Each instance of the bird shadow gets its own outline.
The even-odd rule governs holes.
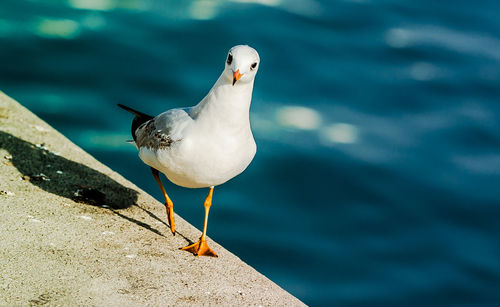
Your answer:
[[[151,212],[142,207],[139,206],[135,204],[139,209],[143,211],[147,214],[152,218],[163,224],[165,226],[169,228],[170,227],[167,223]],[[194,242],[184,235],[176,230],[173,234],[175,235],[177,234],[182,237],[182,238],[188,242],[188,245],[190,245],[194,243]]]
[[[77,162],[65,158],[49,150],[42,144],[33,144],[0,130],[0,149],[5,149],[9,154],[4,163],[10,164],[18,169],[23,179],[50,193],[71,199],[77,202],[105,208],[124,219],[136,224],[161,236],[165,237],[162,233],[145,223],[125,215],[117,211],[118,210],[136,206],[153,218],[165,224],[162,220],[151,212],[137,204],[138,192],[122,185],[103,173]]]

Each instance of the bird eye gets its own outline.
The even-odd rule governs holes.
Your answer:
[[[255,69],[257,65],[256,61],[255,64],[254,62],[251,66],[251,69]]]
[[[226,61],[229,66],[232,62],[233,58],[231,54],[229,54],[227,58],[227,61]]]

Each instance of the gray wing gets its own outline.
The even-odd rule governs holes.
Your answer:
[[[136,137],[136,144],[138,148],[145,147],[155,150],[168,148],[175,142],[182,140],[182,132],[193,120],[190,114],[190,109],[173,109],[163,113],[144,123],[136,129],[135,133]]]

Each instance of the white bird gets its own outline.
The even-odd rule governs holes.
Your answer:
[[[224,70],[208,94],[195,106],[188,108],[180,108],[172,109],[153,117],[119,104],[119,106],[135,115],[132,125],[132,135],[142,161],[151,167],[152,173],[164,196],[166,209],[171,231],[175,235],[175,227],[173,205],[162,184],[159,174],[160,171],[174,184],[189,188],[211,188],[204,203],[205,211],[204,229],[199,241],[182,249],[191,252],[195,255],[218,256],[208,246],[206,241],[207,223],[214,187],[222,184],[243,172],[254,158],[256,151],[256,145],[250,125],[249,113],[255,77],[259,67],[260,59],[256,50],[246,45],[239,45],[230,49],[227,56]]]

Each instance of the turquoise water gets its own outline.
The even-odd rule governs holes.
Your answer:
[[[208,231],[211,237],[309,305],[389,306],[500,305],[500,51],[500,1],[396,1],[242,0],[238,1],[82,0],[38,1],[2,0],[0,4],[0,89],[14,97],[91,154],[161,200],[161,195],[150,172],[139,160],[134,147],[123,142],[129,138],[130,115],[115,107],[118,102],[155,115],[169,108],[196,104],[206,93],[222,70],[227,50],[233,45],[245,43],[257,48],[262,60],[255,86],[251,118],[258,149],[256,159],[242,175],[215,190]],[[201,229],[205,190],[189,190],[166,184],[177,213]]]

